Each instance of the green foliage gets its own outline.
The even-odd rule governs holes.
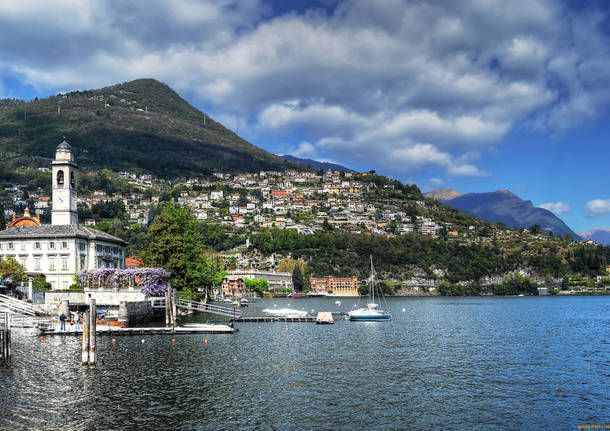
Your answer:
[[[295,265],[294,269],[292,273],[293,283],[294,289],[299,292],[304,290],[305,284],[303,274],[299,265]]]
[[[37,291],[46,291],[51,289],[51,283],[46,282],[44,279],[34,279],[32,285],[33,283],[33,289]]]
[[[245,279],[246,288],[249,290],[253,290],[258,292],[260,293],[267,292],[269,289],[269,285],[267,280],[261,279]]]
[[[0,261],[0,276],[11,276],[14,280],[18,280],[22,279],[25,275],[26,270],[24,266],[19,263],[14,257],[8,256],[1,260]]]
[[[171,281],[173,286],[179,290],[188,289],[195,292],[199,288],[212,287],[216,268],[206,260],[203,254],[203,245],[198,223],[189,210],[185,208],[177,207],[170,203],[165,203],[160,207],[161,212],[155,219],[149,229],[149,242],[143,257],[146,263],[151,266],[161,266],[172,273]]]
[[[536,285],[532,283],[528,277],[516,273],[509,276],[505,276],[502,283],[490,286],[482,286],[474,284],[458,284],[445,281],[441,283],[437,289],[440,295],[445,296],[471,296],[483,294],[506,295],[517,295],[521,294],[528,295],[537,295],[538,293]]]
[[[69,290],[74,291],[82,291],[85,289],[82,289],[79,283],[74,283],[69,286]]]

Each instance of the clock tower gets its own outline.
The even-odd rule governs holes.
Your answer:
[[[75,163],[72,148],[65,140],[56,147],[55,159],[51,162],[52,168],[52,204],[51,225],[78,225],[76,179],[78,168]]]

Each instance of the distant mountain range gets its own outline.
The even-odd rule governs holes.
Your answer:
[[[326,162],[322,162],[310,159],[303,159],[299,158],[289,155],[283,155],[279,157],[291,162],[298,163],[308,166],[315,169],[321,169],[325,171],[330,169],[331,171],[348,172],[355,172],[351,169],[338,164]]]
[[[473,216],[482,218],[491,223],[503,223],[509,227],[519,227],[528,228],[533,225],[539,225],[542,229],[561,235],[570,234],[574,240],[580,240],[579,236],[566,225],[562,220],[546,209],[535,207],[531,201],[525,201],[508,190],[499,190],[494,192],[461,194],[457,191],[450,189],[441,189],[427,192],[424,196],[436,199],[446,204]]]
[[[584,239],[593,239],[596,243],[604,245],[610,245],[610,229],[602,228],[598,229],[584,232],[580,232],[579,235]]]
[[[75,149],[79,165],[95,169],[106,168],[117,171],[147,172],[163,178],[187,177],[193,175],[210,174],[216,171],[231,172],[257,172],[261,170],[311,169],[299,164],[294,164],[253,145],[191,105],[168,86],[153,79],[140,79],[133,81],[93,90],[77,91],[27,102],[11,99],[0,99],[0,171],[24,166],[47,166],[57,145],[64,137]]]

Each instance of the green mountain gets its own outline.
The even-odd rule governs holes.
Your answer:
[[[255,172],[260,170],[307,169],[301,165],[293,164],[251,144],[189,104],[167,85],[152,79],[141,79],[95,90],[79,91],[27,102],[5,99],[0,101],[0,156],[5,168],[12,166],[47,166],[58,143],[65,137],[76,150],[77,159],[82,166],[95,169],[104,168],[150,173],[165,178],[210,174],[215,171],[234,172]]]

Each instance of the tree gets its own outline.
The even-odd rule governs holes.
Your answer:
[[[8,256],[6,258],[0,261],[0,276],[11,276],[12,280],[18,279],[22,279],[26,271],[25,267],[19,263],[14,257]]]
[[[265,292],[269,290],[269,285],[267,280],[261,279],[245,279],[246,288],[249,290],[254,290],[260,293],[261,293]]]
[[[536,224],[529,226],[529,230],[531,234],[540,234],[544,233],[543,229],[537,224]]]
[[[293,286],[296,291],[303,291],[304,287],[304,277],[299,265],[295,265],[294,269],[292,273],[293,282]]]
[[[148,246],[143,255],[144,261],[151,266],[161,266],[172,273],[171,284],[179,290],[187,289],[195,292],[198,288],[211,287],[213,283],[216,267],[208,262],[203,255],[203,242],[199,227],[198,222],[188,209],[175,206],[170,203],[163,203],[160,208],[161,212],[155,219],[149,229],[149,241]]]

